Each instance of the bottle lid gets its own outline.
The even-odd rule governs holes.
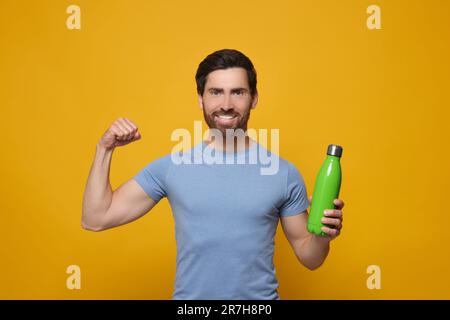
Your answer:
[[[330,144],[328,147],[327,151],[327,155],[331,155],[333,156],[340,157],[342,156],[343,148],[341,146],[333,144]]]

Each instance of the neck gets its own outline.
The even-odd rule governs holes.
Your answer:
[[[249,148],[251,143],[251,141],[250,137],[249,137],[246,132],[245,136],[239,137],[241,136],[233,136],[233,135],[228,138],[224,137],[223,139],[216,139],[210,135],[205,139],[205,143],[209,146],[210,146],[217,150],[222,150],[228,152],[230,152],[235,151],[235,152],[244,150]],[[241,146],[242,142],[240,142],[244,139],[245,139],[244,148]],[[227,144],[227,140],[229,141]]]

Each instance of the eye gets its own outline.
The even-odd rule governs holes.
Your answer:
[[[243,90],[238,90],[240,91],[235,91],[234,94],[239,95],[243,95],[244,91],[243,93]]]

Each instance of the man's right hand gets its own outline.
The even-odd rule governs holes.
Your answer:
[[[128,144],[141,138],[141,136],[136,125],[130,120],[126,118],[119,118],[113,122],[106,132],[102,136],[98,144],[108,150],[111,150],[118,146],[123,146]]]

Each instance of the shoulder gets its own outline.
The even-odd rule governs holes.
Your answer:
[[[295,163],[286,159],[279,157],[280,166],[280,170],[286,180],[287,184],[294,182],[299,182],[303,183],[304,181],[303,177],[300,171]]]
[[[163,180],[167,174],[170,168],[171,164],[171,158],[170,154],[166,154],[158,157],[148,162],[147,163],[142,169],[139,174],[142,175],[151,175]]]
[[[286,159],[277,154],[272,152],[266,148],[262,147],[263,148],[263,152],[266,152],[268,156],[272,159],[272,162],[276,159],[279,165],[279,173],[286,178],[292,177],[301,176],[301,174],[297,167],[293,162]]]

